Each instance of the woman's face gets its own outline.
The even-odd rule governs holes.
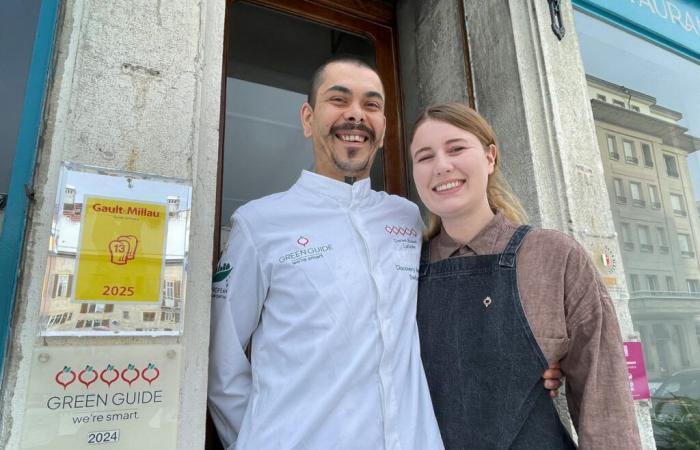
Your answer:
[[[444,219],[467,216],[488,207],[486,189],[489,175],[493,173],[496,153],[496,148],[492,145],[486,150],[476,136],[469,132],[445,122],[434,120],[427,120],[418,127],[410,148],[412,160],[414,181],[422,201],[430,211]]]

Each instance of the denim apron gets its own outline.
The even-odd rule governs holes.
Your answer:
[[[428,243],[424,243],[421,258],[417,314],[422,358],[436,415],[446,450],[469,449],[575,449],[575,445],[561,423],[552,401],[543,385],[542,375],[548,364],[532,333],[521,304],[516,275],[516,253],[530,226],[523,225],[517,229],[502,254],[455,257],[431,263]]]

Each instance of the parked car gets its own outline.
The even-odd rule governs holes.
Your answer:
[[[691,449],[695,450],[700,448],[700,369],[687,369],[676,373],[664,381],[652,395],[652,422],[658,450],[680,450]]]

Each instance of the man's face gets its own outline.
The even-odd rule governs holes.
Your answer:
[[[316,170],[318,174],[341,180],[346,177],[363,178],[367,177],[376,153],[383,144],[386,122],[384,111],[384,90],[378,75],[372,70],[349,63],[338,62],[329,64],[322,73],[322,80],[316,93],[315,107],[305,103],[300,112],[305,137],[311,137],[313,141]]]

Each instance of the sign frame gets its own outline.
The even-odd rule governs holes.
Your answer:
[[[190,224],[192,205],[192,180],[87,165],[64,161],[61,165],[42,291],[38,334],[43,337],[56,336],[179,336],[183,335],[187,284]],[[159,300],[151,302],[121,301],[121,298],[75,300],[79,245],[83,230],[86,200],[91,197],[120,200],[139,207],[155,203],[166,207],[159,210],[164,212],[163,250],[160,263]],[[151,287],[150,299],[155,297],[155,288]],[[107,259],[112,257],[107,247],[105,253]]]

